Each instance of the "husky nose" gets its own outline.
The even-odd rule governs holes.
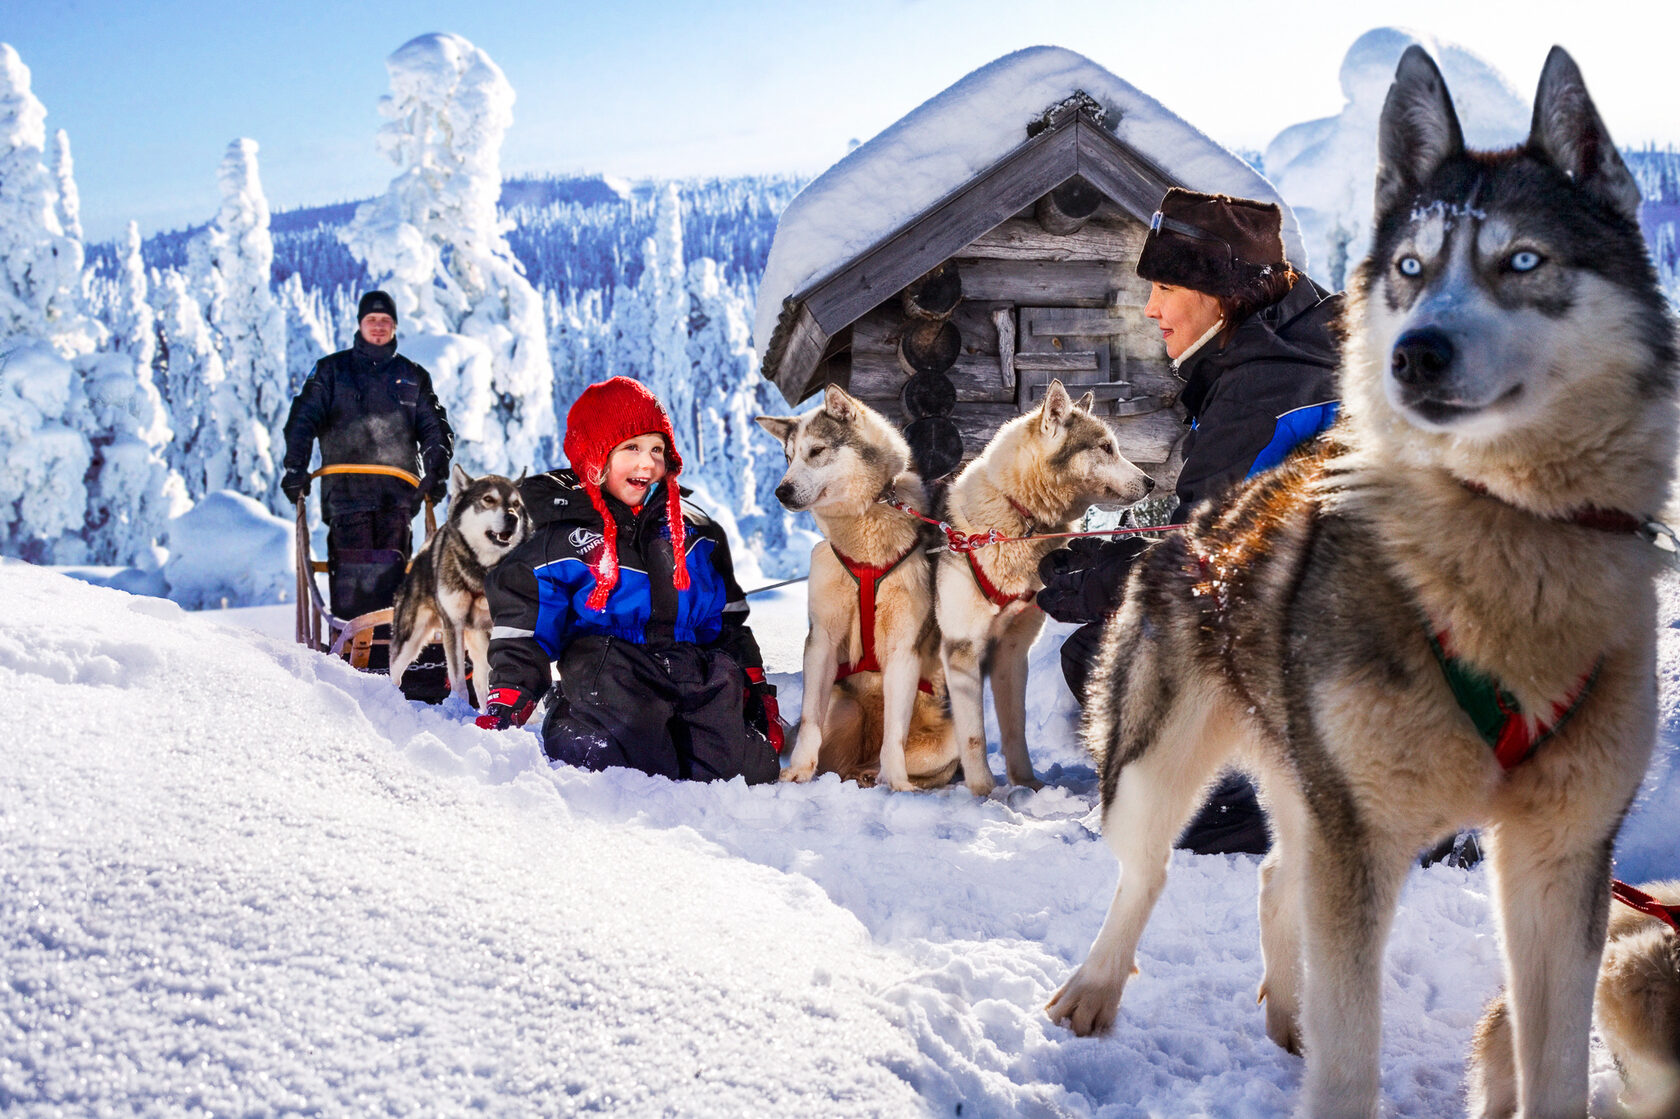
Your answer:
[[[1407,385],[1420,386],[1437,383],[1452,364],[1455,351],[1450,338],[1439,328],[1430,327],[1407,332],[1398,339],[1392,351],[1391,370],[1397,381]]]
[[[779,484],[774,492],[777,500],[785,506],[791,505],[793,499],[794,493],[793,487],[785,481]]]

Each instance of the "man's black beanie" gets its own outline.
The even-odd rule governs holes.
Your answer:
[[[372,290],[363,295],[358,303],[357,318],[358,323],[369,314],[382,313],[389,315],[395,323],[399,319],[394,301],[390,295],[381,290]]]

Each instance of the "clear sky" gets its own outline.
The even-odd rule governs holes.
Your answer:
[[[33,90],[48,108],[48,128],[68,131],[88,236],[110,238],[132,217],[147,232],[206,221],[216,209],[215,169],[228,142],[242,136],[258,140],[261,176],[274,209],[363,197],[380,191],[395,172],[373,146],[387,55],[418,33],[451,30],[485,49],[505,71],[519,98],[503,153],[503,173],[593,171],[629,176],[787,171],[814,174],[974,68],[1021,47],[1050,42],[1086,54],[1228,146],[1260,149],[1285,126],[1339,111],[1338,67],[1350,42],[1375,25],[1404,26],[1462,44],[1493,63],[1526,97],[1552,42],[1572,51],[1617,142],[1680,144],[1680,3],[1441,0],[1254,3],[1234,0],[827,0],[739,0],[733,3],[403,0],[206,2],[191,0],[0,0],[0,32],[33,71]]]

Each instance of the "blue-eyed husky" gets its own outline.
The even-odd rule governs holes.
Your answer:
[[[1257,774],[1276,843],[1260,872],[1267,1033],[1307,1056],[1303,1112],[1316,1117],[1377,1115],[1383,948],[1402,883],[1418,851],[1455,828],[1484,828],[1506,960],[1519,1115],[1586,1115],[1589,1023],[1608,909],[1612,842],[1653,750],[1656,714],[1654,577],[1664,560],[1646,537],[1646,518],[1665,504],[1675,449],[1676,336],[1636,221],[1639,196],[1567,53],[1554,48],[1542,72],[1529,140],[1511,152],[1469,153],[1439,69],[1415,46],[1401,60],[1381,118],[1373,246],[1354,281],[1341,380],[1345,417],[1326,442],[1195,513],[1185,531],[1145,553],[1105,637],[1084,733],[1099,762],[1104,835],[1122,865],[1121,883],[1087,959],[1049,1002],[1049,1016],[1087,1034],[1112,1022],[1148,915],[1163,886],[1170,845],[1210,779],[1231,759]]]

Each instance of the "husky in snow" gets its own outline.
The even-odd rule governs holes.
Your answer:
[[[928,508],[922,481],[910,468],[910,452],[901,434],[881,415],[835,386],[827,387],[822,407],[798,417],[757,417],[757,422],[782,443],[789,467],[775,494],[787,509],[811,512],[825,539],[812,549],[809,583],[809,627],[803,657],[804,700],[798,735],[782,779],[804,782],[820,771],[900,789],[948,784],[957,768],[957,753],[946,706],[934,624],[932,563],[919,522],[879,500],[890,495],[921,512]]]
[[[936,614],[940,635],[940,651],[966,786],[978,797],[991,793],[995,782],[986,758],[982,680],[989,673],[1008,782],[1038,788],[1025,739],[1025,702],[1029,651],[1046,618],[1032,600],[1043,585],[1037,573],[1040,560],[1063,540],[1034,538],[1037,534],[1066,532],[1094,503],[1136,503],[1148,494],[1154,482],[1119,452],[1113,430],[1092,414],[1090,393],[1075,402],[1059,380],[1052,380],[1039,407],[1004,424],[950,485],[943,504],[943,519],[964,534],[985,534],[990,530],[1014,539],[964,551],[948,548],[939,555],[936,578]]]
[[[400,685],[404,673],[437,629],[441,631],[451,695],[466,699],[466,655],[480,669],[486,668],[491,619],[483,588],[485,572],[527,537],[530,525],[518,487],[519,481],[493,474],[472,478],[458,463],[452,468],[448,516],[412,562],[394,600],[390,670],[392,682]]]
[[[1636,221],[1640,196],[1567,53],[1554,47],[1542,71],[1528,141],[1510,152],[1469,152],[1439,69],[1415,46],[1402,56],[1380,120],[1373,245],[1352,286],[1342,377],[1343,420],[1324,444],[1247,483],[1141,557],[1103,642],[1083,733],[1099,764],[1103,834],[1122,866],[1121,882],[1087,958],[1048,1003],[1048,1016],[1088,1035],[1112,1023],[1150,910],[1162,891],[1171,843],[1215,774],[1233,759],[1257,775],[1275,842],[1260,871],[1260,925],[1268,1035],[1307,1057],[1303,1112],[1316,1117],[1377,1115],[1383,948],[1403,881],[1418,852],[1457,828],[1484,828],[1506,964],[1519,1115],[1586,1115],[1589,1025],[1610,896],[1611,845],[1652,753],[1656,718],[1654,579],[1664,559],[1646,537],[1646,516],[1664,506],[1675,451],[1677,338]]]
[[[1595,1001],[1597,1025],[1627,1085],[1624,1101],[1631,1115],[1654,1119],[1680,1118],[1680,934],[1659,918],[1630,907],[1612,906],[1603,960],[1598,972]],[[1476,1119],[1508,1119],[1518,1114],[1517,1082],[1509,1007],[1503,992],[1490,1003],[1474,1034],[1471,1058],[1470,1114]],[[1643,884],[1637,889],[1672,911],[1680,911],[1680,879]]]

